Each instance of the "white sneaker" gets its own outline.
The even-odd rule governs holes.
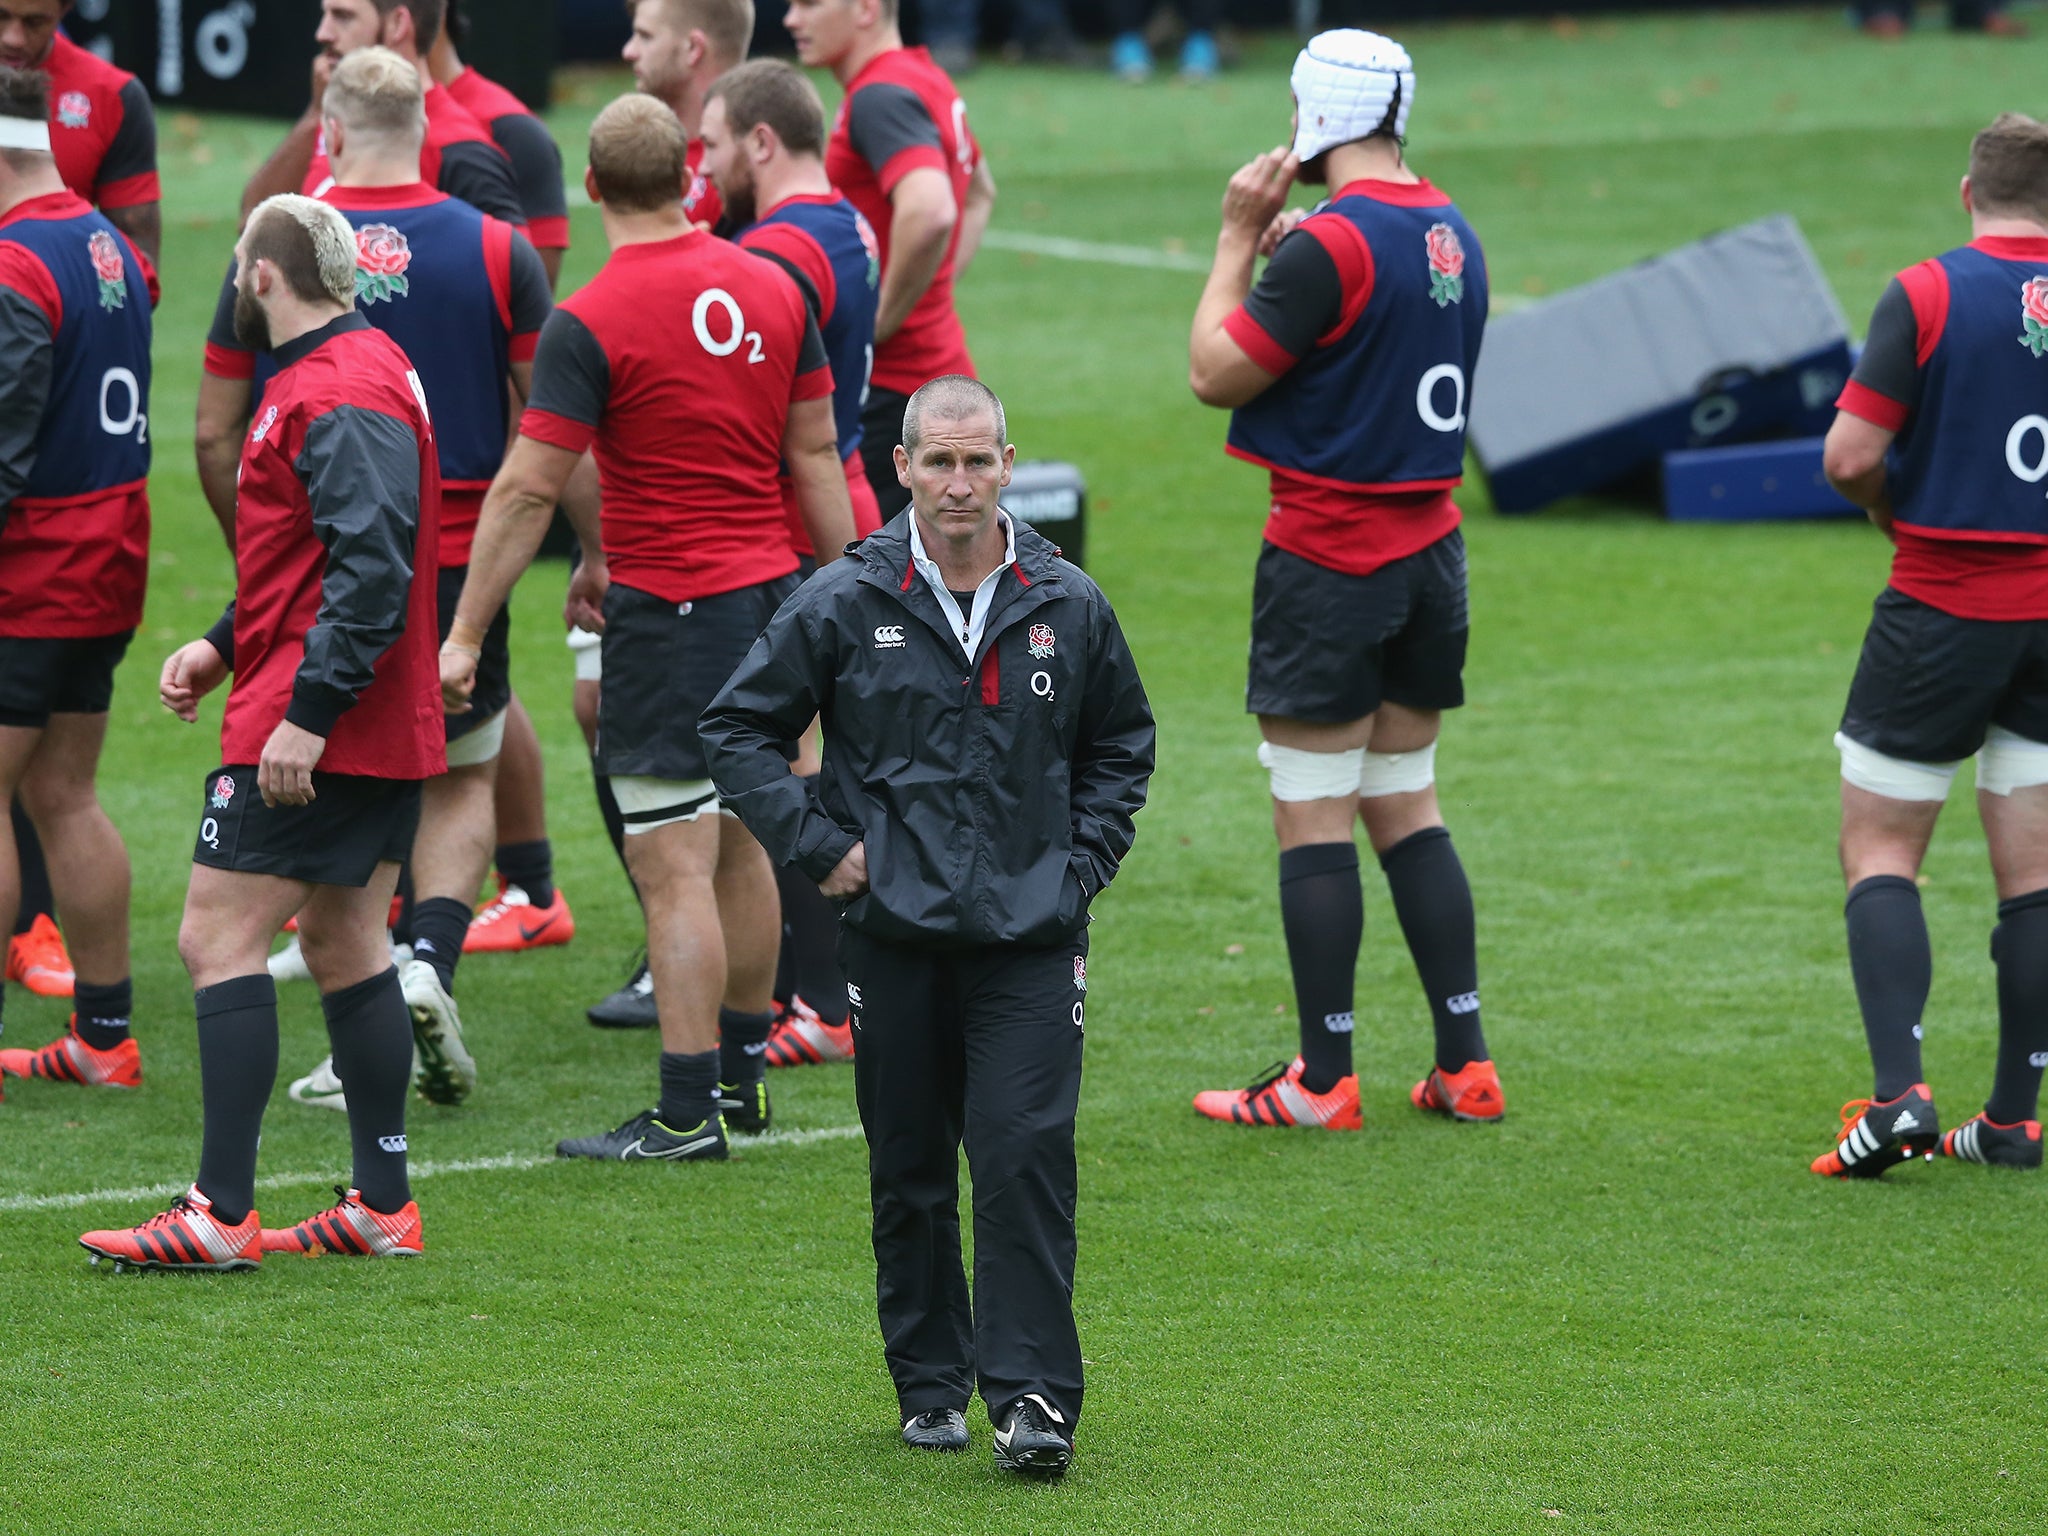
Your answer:
[[[475,1089],[476,1064],[464,1045],[456,1002],[442,985],[437,971],[427,961],[411,960],[400,971],[402,992],[412,1017],[416,1051],[415,1084],[421,1095],[432,1102],[449,1105],[459,1104]]]
[[[292,1082],[288,1090],[291,1099],[302,1104],[324,1107],[345,1112],[347,1108],[343,1086],[334,1069],[332,1054],[325,1058],[307,1075]],[[296,954],[296,940],[292,951]]]
[[[298,934],[291,933],[285,947],[268,957],[267,967],[271,976],[278,982],[311,980],[311,974],[303,956]]]

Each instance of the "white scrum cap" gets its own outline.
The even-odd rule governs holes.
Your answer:
[[[1415,75],[1409,54],[1399,43],[1378,34],[1354,28],[1321,32],[1299,53],[1290,78],[1300,114],[1293,153],[1305,163],[1334,146],[1366,138],[1386,121],[1390,109],[1394,109],[1393,132],[1404,135],[1415,89]]]

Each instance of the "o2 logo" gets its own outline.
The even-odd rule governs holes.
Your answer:
[[[99,393],[99,424],[104,433],[119,438],[133,436],[138,446],[148,446],[148,418],[142,407],[142,390],[137,376],[126,367],[114,367],[104,374]]]
[[[1426,425],[1439,432],[1455,432],[1465,428],[1466,378],[1461,366],[1447,363],[1435,366],[1423,374],[1417,388],[1416,405],[1420,417]],[[1439,398],[1446,383],[1450,386],[1450,408],[1448,412],[1438,410]]]
[[[725,357],[737,352],[744,342],[751,345],[746,360],[751,365],[765,361],[761,332],[747,329],[742,311],[731,295],[721,288],[712,287],[699,294],[692,309],[692,324],[696,337],[707,353],[716,357]],[[722,312],[727,330],[725,338],[714,337],[710,321],[713,309]]]
[[[2037,484],[2048,477],[2048,419],[2038,415],[2028,415],[2015,422],[2007,435],[2005,453],[2008,468],[2017,478],[2029,484]],[[2035,460],[2030,464],[2028,460],[2029,439],[2039,437]]]

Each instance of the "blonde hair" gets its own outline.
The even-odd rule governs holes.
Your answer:
[[[676,114],[657,98],[635,93],[614,100],[593,122],[589,142],[589,164],[602,203],[618,212],[654,212],[680,202],[687,169],[688,139]]]
[[[354,228],[335,207],[298,194],[281,194],[265,200],[252,212],[244,239],[248,264],[267,259],[275,266],[294,296],[304,303],[332,302],[353,309],[356,296],[357,244]]]
[[[335,118],[352,132],[423,143],[426,127],[424,92],[417,66],[386,47],[372,46],[347,55],[335,68],[323,101],[322,116]]]

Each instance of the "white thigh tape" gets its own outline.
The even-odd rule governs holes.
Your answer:
[[[1977,757],[1977,785],[1980,790],[2001,796],[2009,796],[2016,790],[2048,784],[2048,745],[2022,737],[1994,724],[1988,730],[1985,743]]]
[[[595,632],[578,627],[570,629],[565,642],[573,654],[576,681],[589,682],[602,681],[602,637]]]
[[[650,777],[612,775],[610,781],[628,836],[648,832],[662,826],[697,820],[700,816],[717,814],[721,808],[714,785],[709,781],[673,781]]]
[[[1896,800],[1914,802],[1940,802],[1946,799],[1958,765],[1914,763],[1886,756],[1837,732],[1833,740],[1841,755],[1841,777],[1847,782],[1870,793]]]
[[[1257,759],[1268,770],[1274,799],[1287,803],[1354,797],[1359,793],[1364,749],[1335,752],[1311,752],[1262,741]]]
[[[1366,798],[1421,791],[1433,786],[1436,743],[1416,751],[1396,754],[1365,753],[1360,794]]]
[[[486,723],[447,743],[447,761],[450,768],[480,765],[496,759],[502,751],[509,709],[501,710]]]

